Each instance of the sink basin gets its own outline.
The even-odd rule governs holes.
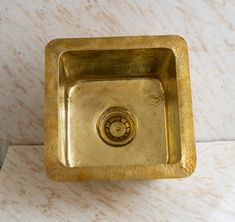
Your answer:
[[[178,36],[140,36],[138,37],[85,38],[81,39],[58,39],[50,41],[46,47],[45,66],[45,159],[46,171],[50,178],[63,181],[95,179],[140,179],[175,178],[189,176],[194,170],[196,161],[192,111],[192,105],[189,75],[187,46],[185,40]]]

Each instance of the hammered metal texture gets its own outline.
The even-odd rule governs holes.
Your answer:
[[[67,181],[94,179],[137,179],[160,178],[175,178],[188,176],[195,170],[196,157],[193,126],[192,107],[188,60],[188,52],[185,40],[178,36],[141,36],[133,37],[92,38],[76,39],[57,39],[50,42],[46,47],[45,68],[45,164],[48,175],[53,179]]]

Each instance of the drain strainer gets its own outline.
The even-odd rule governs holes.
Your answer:
[[[125,145],[131,141],[134,138],[135,134],[135,130],[136,126],[134,118],[127,110],[121,107],[112,107],[107,110],[103,113],[98,121],[97,126],[98,131],[100,136],[107,144],[115,146],[121,146]]]

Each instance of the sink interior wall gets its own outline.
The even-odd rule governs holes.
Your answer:
[[[167,134],[168,163],[178,162],[181,156],[179,132],[179,119],[177,95],[177,90],[175,66],[175,57],[171,49],[156,48],[158,49],[138,49],[124,50],[74,51],[64,53],[60,58],[59,83],[59,95],[58,102],[61,104],[59,113],[60,117],[59,126],[59,130],[64,131],[59,135],[64,135],[64,137],[60,139],[61,143],[60,146],[65,147],[60,154],[60,158],[65,165],[69,165],[67,156],[69,155],[67,149],[68,143],[67,139],[68,127],[66,121],[68,113],[67,110],[68,109],[66,99],[71,88],[80,81],[101,80],[107,80],[141,78],[155,78],[159,79],[163,88],[165,99],[166,122]]]
[[[160,68],[164,60],[171,51],[167,49],[135,49],[131,50],[118,50],[80,51],[67,52],[62,55],[61,60],[63,61],[65,74],[69,82],[75,82],[82,79],[88,80],[91,79],[95,80],[100,79],[105,79],[109,78],[113,79],[117,78],[150,77],[156,77],[157,70]]]

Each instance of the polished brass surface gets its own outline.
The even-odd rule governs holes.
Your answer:
[[[91,38],[79,39],[59,39],[51,41],[46,47],[45,70],[45,162],[48,175],[52,178],[58,180],[111,179],[175,178],[189,176],[194,170],[196,161],[193,129],[192,106],[188,64],[187,44],[180,36],[141,36],[135,37]]]

